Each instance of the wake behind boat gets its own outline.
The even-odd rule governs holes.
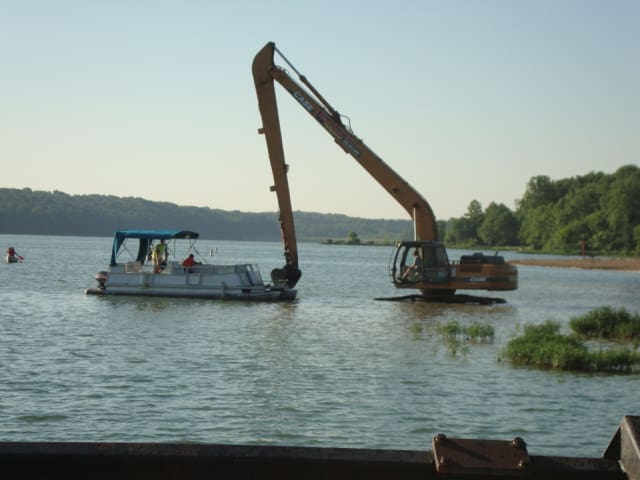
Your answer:
[[[85,290],[86,294],[180,297],[211,299],[229,299],[263,301],[294,300],[297,291],[282,282],[265,283],[256,264],[238,264],[222,265],[206,263],[195,247],[195,243],[199,236],[196,232],[184,230],[120,230],[115,232],[110,262],[108,270],[98,272],[95,277],[98,283],[98,287]],[[177,252],[182,250],[186,253],[184,260],[176,256]],[[197,255],[201,262],[195,261]],[[121,260],[123,256],[128,258]]]

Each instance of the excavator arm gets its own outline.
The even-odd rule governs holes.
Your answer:
[[[273,282],[293,287],[300,277],[293,215],[287,177],[288,166],[285,161],[274,83],[279,83],[331,136],[338,145],[358,162],[408,213],[414,224],[414,240],[396,242],[396,248],[390,268],[390,275],[395,287],[419,289],[423,296],[450,302],[455,297],[454,292],[461,289],[512,290],[517,289],[517,270],[515,266],[505,263],[503,257],[495,255],[491,257],[479,254],[461,257],[460,262],[450,262],[444,246],[437,240],[437,225],[435,216],[428,202],[410,185],[377,155],[343,123],[341,114],[332,107],[304,76],[300,74],[276,47],[272,41],[259,50],[253,61],[252,69],[263,126],[258,130],[265,135],[274,181],[273,189],[277,195],[280,213],[280,223],[284,245],[286,261],[285,267],[272,271]],[[282,67],[275,64],[274,57],[276,51],[298,77],[298,82]],[[414,265],[409,265],[410,256],[418,257]],[[478,298],[467,296],[458,301],[468,301]],[[494,301],[502,299],[488,299]]]
[[[261,49],[255,57],[253,63],[253,73],[263,125],[261,132],[265,134],[279,203],[285,250],[295,244],[291,206],[286,177],[286,168],[275,94],[274,81],[278,82],[334,139],[337,144],[357,161],[407,212],[413,220],[416,240],[437,241],[437,223],[429,203],[410,185],[377,155],[342,122],[342,118],[308,81],[305,76],[299,74],[271,41]],[[296,82],[283,68],[275,64],[273,55],[277,52],[296,74],[305,87]]]
[[[282,269],[274,269],[271,273],[273,283],[284,283],[293,288],[301,276],[298,264],[297,244],[290,193],[287,178],[288,166],[285,162],[276,97],[273,78],[270,74],[271,69],[269,63],[265,63],[258,55],[254,60],[252,69],[263,126],[258,131],[265,135],[273,176],[274,184],[270,189],[276,193],[279,207],[279,219],[284,248],[284,252],[286,263]]]

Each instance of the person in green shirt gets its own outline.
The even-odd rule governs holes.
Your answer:
[[[169,255],[167,246],[164,240],[165,239],[161,239],[154,249],[152,255],[153,262],[154,266],[154,272],[161,272],[166,265]]]

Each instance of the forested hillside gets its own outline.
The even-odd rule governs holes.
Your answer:
[[[517,201],[516,210],[512,211],[503,204],[491,203],[484,212],[478,201],[471,201],[466,216],[448,221],[445,239],[447,243],[462,245],[520,245],[535,250],[565,253],[580,253],[583,240],[589,253],[613,253],[640,254],[640,168],[635,165],[627,165],[610,174],[592,172],[586,175],[557,180],[553,180],[546,176],[531,177],[522,198]]]
[[[225,240],[247,240],[280,241],[280,235],[277,212],[253,213],[184,206],[163,202],[153,202],[139,198],[96,195],[71,195],[58,191],[53,192],[0,188],[0,233],[94,236],[111,236],[115,230],[128,228],[169,229],[189,229],[197,231],[205,238]],[[317,241],[328,239],[346,239],[350,232],[356,232],[362,241],[391,241],[411,237],[412,228],[410,220],[376,220],[348,217],[343,215],[295,212],[296,232],[300,240]]]
[[[465,216],[438,222],[439,235],[449,247],[517,246],[533,250],[563,253],[579,253],[584,242],[589,254],[613,253],[640,254],[640,167],[628,164],[612,174],[597,172],[565,179],[553,180],[546,176],[532,177],[514,211],[503,204],[491,203],[485,210],[479,202],[472,200]],[[103,236],[111,236],[115,230],[127,228],[171,228],[196,230],[205,238],[227,240],[253,240],[280,241],[277,212],[252,213],[175,205],[171,203],[150,201],[139,198],[96,195],[69,195],[59,191],[49,192],[0,188],[0,233]],[[413,238],[411,220],[380,220],[349,217],[345,215],[295,212],[296,234],[301,241],[345,240],[356,237],[361,242],[388,242]]]

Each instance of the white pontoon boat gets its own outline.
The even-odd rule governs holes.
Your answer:
[[[200,234],[192,231],[166,230],[120,230],[115,233],[109,269],[95,274],[99,286],[85,290],[87,294],[181,297],[212,299],[231,299],[265,301],[294,300],[297,291],[284,283],[265,283],[256,264],[235,264],[229,265],[207,264],[201,256],[201,262],[190,266],[183,266],[181,258],[175,258],[177,240],[188,242],[184,249],[186,254],[197,253],[194,243]],[[154,242],[170,242],[167,258],[153,259]],[[131,251],[128,244],[131,240],[138,241]],[[120,260],[122,256],[129,256],[125,261]]]

